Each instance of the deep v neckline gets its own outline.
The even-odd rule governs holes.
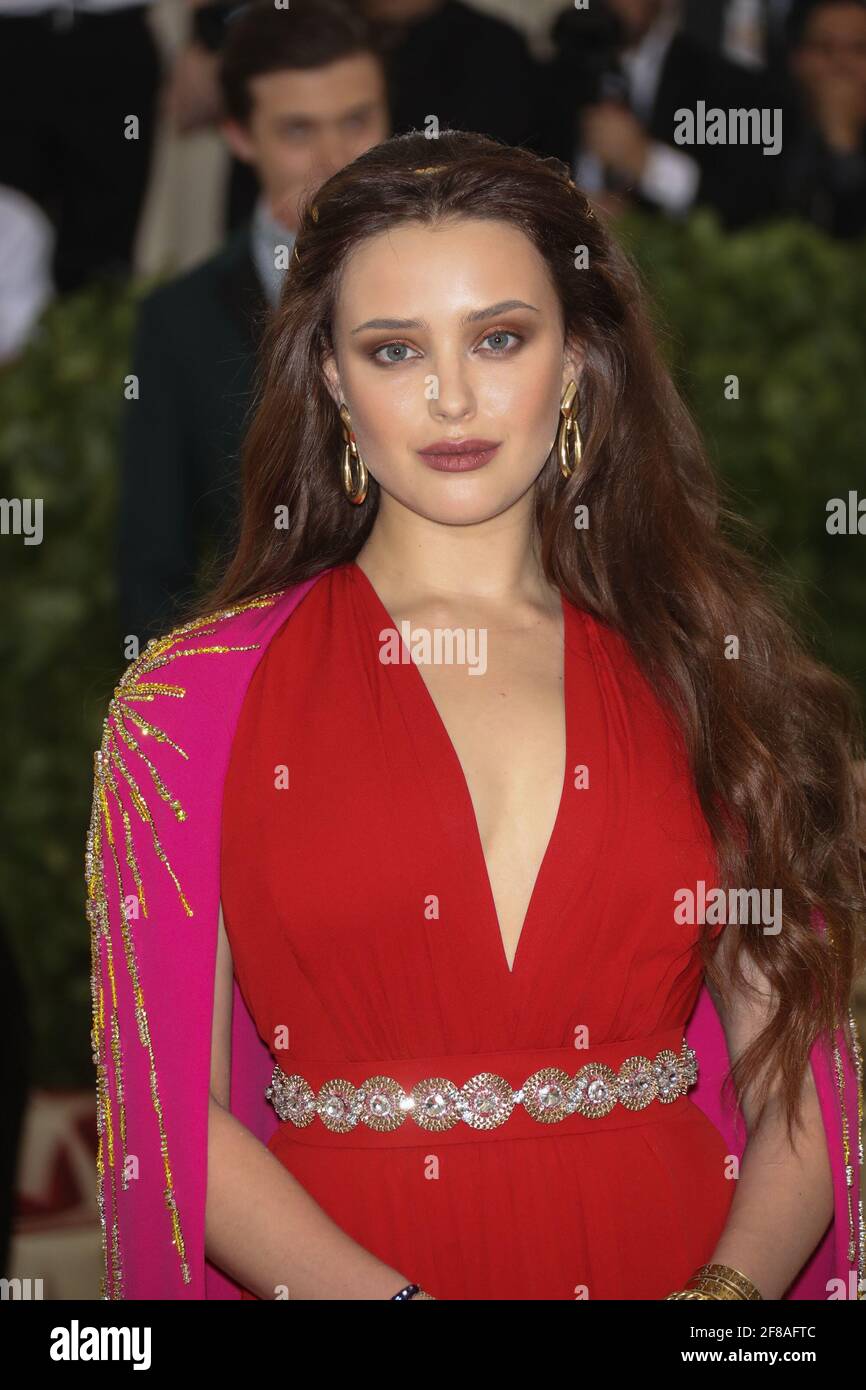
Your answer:
[[[570,662],[569,605],[564,595],[560,593],[563,622],[562,639],[563,702],[565,729],[565,754],[562,782],[553,825],[535,875],[510,966],[508,960],[477,817],[465,771],[447,727],[418,666],[400,637],[401,650],[407,653],[405,663],[395,669],[411,668],[409,674],[431,719],[455,774],[456,784],[460,790],[465,823],[483,884],[488,917],[495,934],[494,947],[498,944],[497,957],[504,967],[505,979],[513,979],[518,967],[526,960],[531,939],[527,937],[540,891],[555,854],[557,842],[563,827],[571,748],[570,693]],[[401,632],[400,627],[388,610],[368,576],[354,560],[347,565],[360,579],[360,583],[377,614],[380,624],[390,631]],[[454,818],[445,816],[444,822],[449,834],[454,835]]]

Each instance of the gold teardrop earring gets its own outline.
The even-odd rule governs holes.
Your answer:
[[[368,472],[358,450],[351,424],[350,412],[345,404],[341,404],[339,412],[342,423],[345,443],[342,462],[342,481],[344,490],[349,501],[356,505],[363,504],[368,490]],[[358,476],[356,482],[353,476],[352,462],[357,463]]]
[[[561,474],[566,479],[571,476],[575,468],[580,466],[582,455],[582,442],[577,417],[577,386],[573,379],[565,389],[561,404],[561,418],[557,435],[557,449]]]

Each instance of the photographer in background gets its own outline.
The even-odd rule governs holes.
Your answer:
[[[680,30],[678,5],[669,0],[600,0],[588,10],[565,10],[556,21],[552,35],[557,54],[549,68],[546,148],[571,164],[576,182],[605,210],[616,213],[632,202],[671,215],[682,215],[698,204],[711,205],[729,228],[751,222],[767,211],[766,170],[768,159],[757,146],[696,145],[687,149],[674,143],[677,110],[695,110],[699,101],[721,109],[775,105],[763,79],[711,50]]]

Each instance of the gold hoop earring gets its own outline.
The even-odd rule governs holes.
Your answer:
[[[575,468],[579,467],[582,459],[582,442],[577,417],[577,384],[572,380],[565,389],[561,404],[561,418],[557,436],[557,449],[561,474],[566,479],[571,476]]]
[[[339,412],[343,427],[345,443],[342,462],[342,481],[344,490],[349,501],[355,505],[364,503],[368,489],[368,472],[357,448],[354,434],[351,428],[351,418],[346,404],[341,404]],[[353,476],[352,462],[357,463],[358,476],[356,482]]]

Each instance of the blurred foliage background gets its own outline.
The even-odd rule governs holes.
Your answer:
[[[827,502],[858,489],[861,500],[866,491],[866,243],[837,243],[799,222],[779,223],[733,236],[722,233],[712,216],[702,212],[680,227],[645,218],[621,224],[621,238],[641,268],[655,305],[660,340],[676,380],[698,421],[719,474],[728,506],[758,528],[763,542],[759,557],[782,581],[793,606],[792,615],[818,655],[859,686],[862,708],[866,694],[866,537],[827,533]],[[726,399],[725,382],[732,374],[738,378],[739,399]]]
[[[89,1043],[89,934],[84,912],[84,850],[92,786],[92,762],[108,700],[124,666],[114,594],[115,480],[120,409],[137,298],[151,285],[101,287],[51,305],[27,354],[0,373],[0,496],[44,498],[44,543],[30,546],[10,534],[0,547],[4,613],[0,645],[4,738],[0,889],[12,941],[28,990],[36,1048],[32,1074],[40,1086],[91,1086]],[[619,233],[641,268],[654,302],[664,352],[705,434],[731,507],[760,528],[763,561],[782,578],[794,604],[794,617],[820,656],[866,691],[866,537],[827,534],[827,501],[866,485],[866,245],[832,242],[806,226],[782,223],[731,236],[721,232],[711,215],[700,213],[682,225],[630,216]],[[725,380],[738,377],[739,399],[725,399]]]

